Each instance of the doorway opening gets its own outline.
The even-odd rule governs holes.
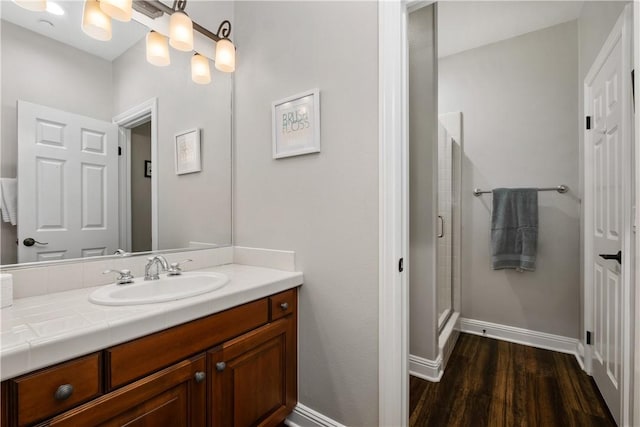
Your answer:
[[[119,144],[120,148],[119,165],[119,199],[120,236],[121,248],[127,252],[152,251],[158,249],[158,174],[154,173],[153,166],[157,164],[158,149],[157,144],[157,99],[153,98],[120,114],[113,119],[114,123],[119,126]]]
[[[593,376],[614,418],[624,425],[630,418],[632,335],[632,217],[631,84],[631,6],[623,4],[556,2],[549,4],[530,2],[452,2],[409,5],[406,17],[407,57],[408,151],[409,206],[410,336],[409,372],[414,376],[440,382],[450,353],[459,332],[514,342],[567,354]],[[534,266],[525,272],[496,263],[497,256],[520,255],[509,252],[496,253],[495,237],[503,227],[535,228]],[[496,224],[496,195],[526,189],[535,199],[535,208],[525,214],[532,224]],[[510,21],[512,31],[498,35],[489,30],[491,19]],[[443,117],[458,113],[459,131],[443,125]],[[456,190],[456,160],[451,145],[460,149],[460,188]],[[590,242],[597,233],[606,240],[599,251]],[[456,293],[454,262],[462,263],[458,273],[460,292]],[[455,244],[447,239],[461,236],[460,252],[455,254]],[[603,366],[600,373],[591,370],[592,360]],[[609,13],[595,23],[590,16]],[[455,207],[459,209],[461,220],[455,224]],[[595,59],[596,71],[588,71]],[[615,257],[621,253],[622,268]],[[454,332],[448,335],[451,318]],[[578,90],[584,80],[585,92]]]
[[[151,123],[150,121],[131,129],[130,151],[131,159],[130,181],[131,207],[131,252],[147,252],[152,250],[151,225],[151,178],[153,171],[151,160]]]

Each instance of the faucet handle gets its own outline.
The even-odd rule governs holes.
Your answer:
[[[101,274],[118,273],[119,275],[116,280],[116,284],[120,285],[124,284],[133,283],[133,275],[132,275],[130,270],[126,269],[121,270],[113,269],[108,269],[110,270],[106,270]]]
[[[169,268],[167,271],[168,276],[173,276],[182,274],[182,269],[181,265],[188,262],[192,262],[194,260],[190,259],[189,259],[184,260],[179,262],[175,262],[171,263]]]

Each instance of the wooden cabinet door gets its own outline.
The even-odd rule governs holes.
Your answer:
[[[206,399],[205,356],[201,355],[192,359],[183,361],[63,414],[51,420],[49,425],[58,427],[65,426],[104,426],[151,427],[160,426],[183,427],[206,427]]]
[[[229,427],[274,426],[279,425],[292,410],[297,398],[297,380],[295,323],[293,316],[289,316],[257,329],[215,348],[208,353],[208,360],[210,376],[211,416],[213,427]]]

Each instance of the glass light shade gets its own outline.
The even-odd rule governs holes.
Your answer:
[[[100,7],[102,10],[104,12],[112,18],[121,21],[127,22],[131,20],[132,14],[132,0],[100,0]]]
[[[47,12],[57,16],[62,16],[65,14],[65,10],[58,4],[52,1],[48,0],[47,0],[46,5],[46,10]]]
[[[223,72],[235,72],[235,48],[233,44],[230,40],[226,39],[222,39],[216,43],[215,64],[215,68]]]
[[[170,59],[168,41],[166,37],[161,34],[151,30],[146,37],[146,58],[149,63],[158,66],[166,66],[170,64]]]
[[[193,51],[193,25],[191,20],[184,12],[178,11],[172,14],[170,19],[169,36],[170,37],[169,44],[175,49],[183,51]]]
[[[195,83],[202,84],[207,84],[211,82],[211,76],[210,71],[209,60],[205,57],[201,55],[196,53],[191,59],[191,67],[192,79]]]
[[[46,0],[13,0],[17,5],[25,9],[32,11],[46,11]]]
[[[82,29],[86,34],[95,39],[103,41],[109,41],[112,37],[112,27],[111,18],[102,11],[97,0],[86,0],[84,6],[82,25]]]

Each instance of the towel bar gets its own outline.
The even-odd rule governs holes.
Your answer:
[[[560,186],[553,187],[537,188],[538,191],[556,191],[559,193],[566,193],[569,189],[569,187],[565,185],[558,185]],[[482,190],[478,188],[477,188],[473,190],[473,195],[477,197],[478,197],[482,194],[488,194],[493,192],[491,191]]]

